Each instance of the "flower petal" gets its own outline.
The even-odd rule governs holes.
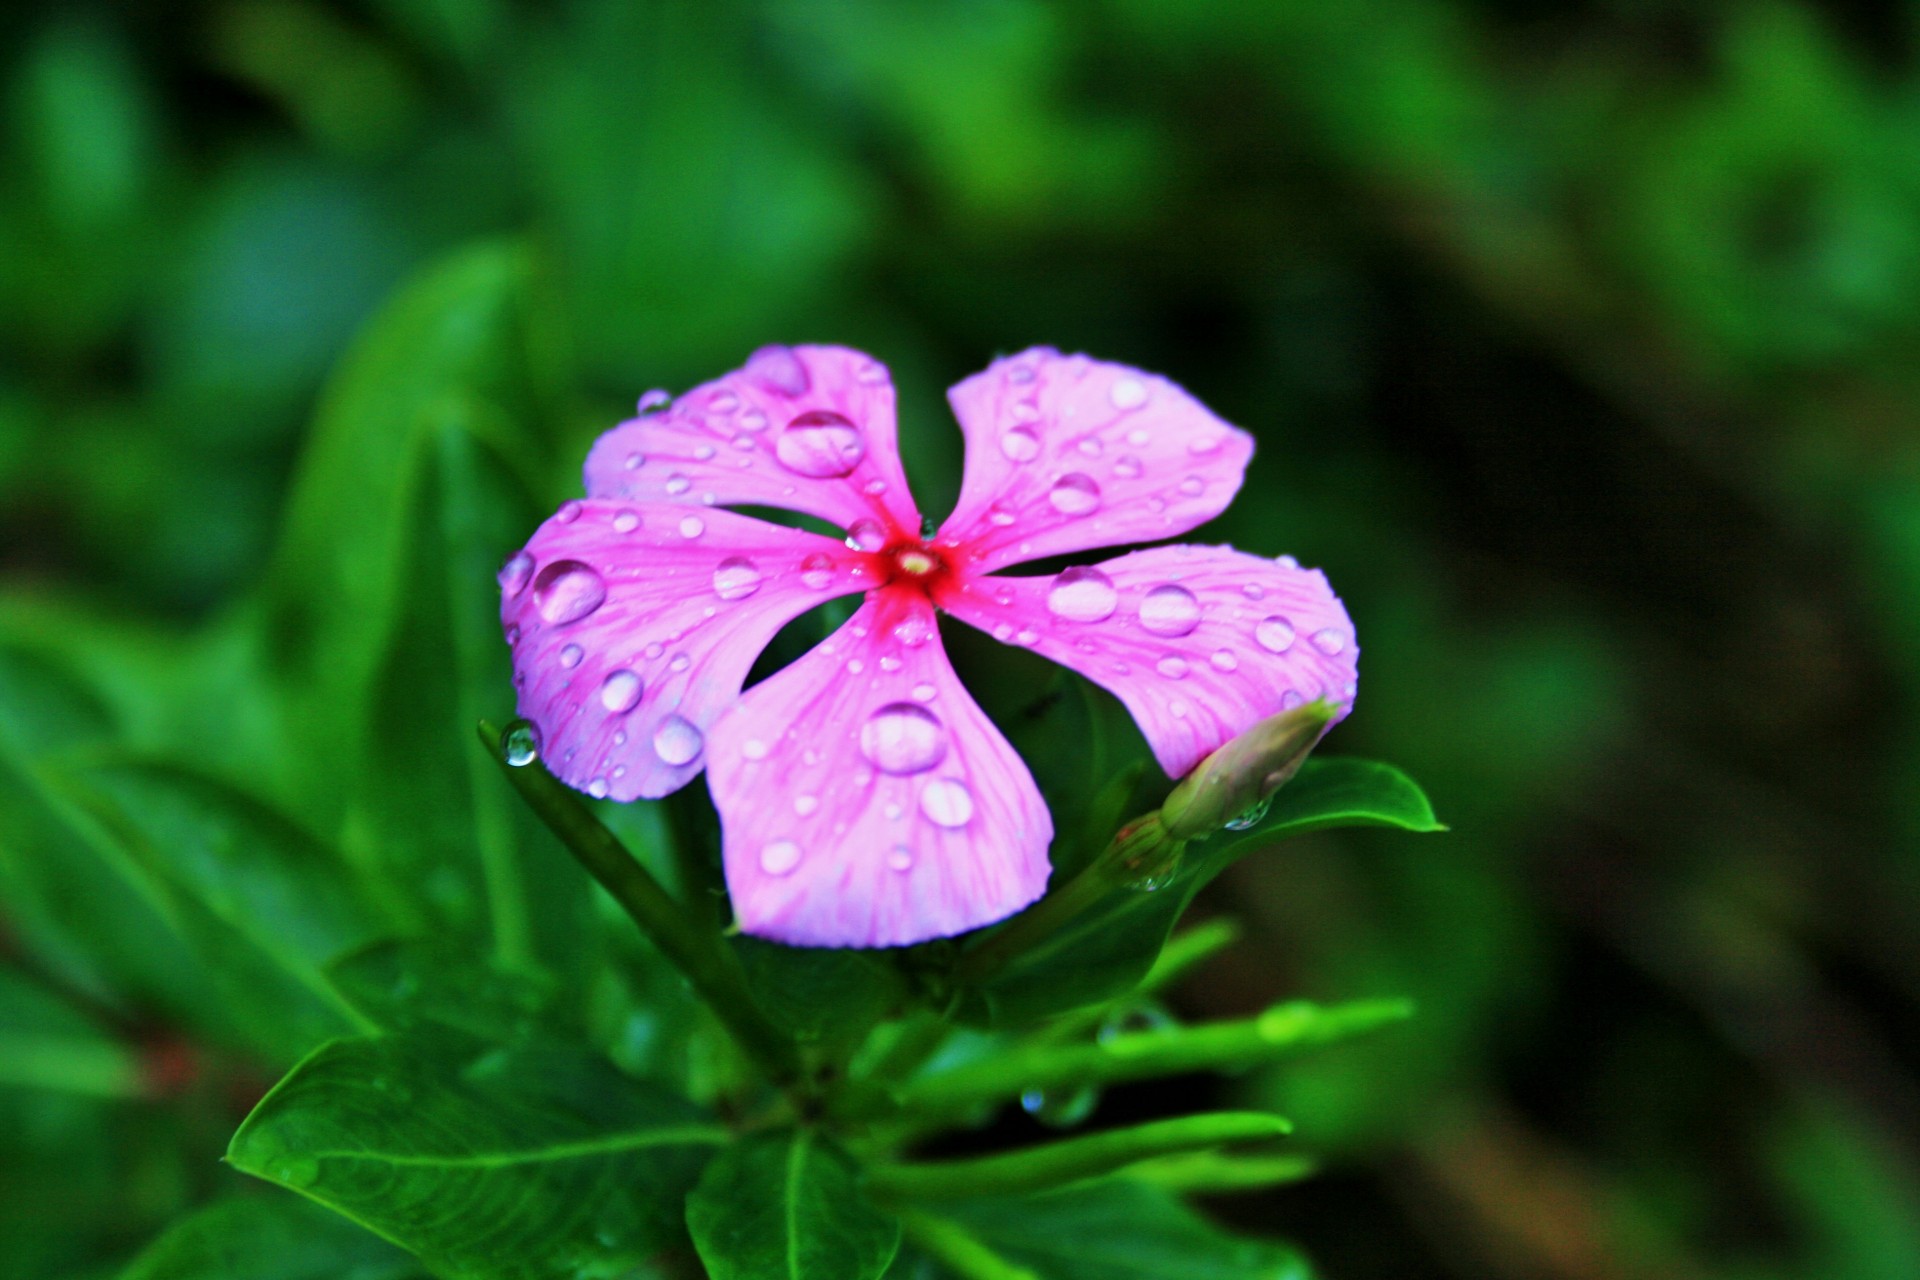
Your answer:
[[[589,499],[566,503],[501,571],[503,625],[513,650],[519,714],[537,726],[547,767],[562,781],[593,794],[624,800],[665,795],[683,785],[704,766],[703,740],[715,719],[735,701],[751,665],[780,627],[822,601],[868,587],[864,557],[833,540],[728,511]]]
[[[955,934],[1002,919],[1041,896],[1049,873],[1050,816],[1026,766],[961,685],[945,654],[931,606],[917,592],[876,591],[840,630],[799,661],[750,689],[709,735],[709,784],[723,823],[725,870],[735,912],[745,932],[797,945],[868,947],[902,945]]]
[[[980,573],[1048,555],[1174,537],[1219,514],[1237,492],[1254,445],[1250,435],[1221,421],[1173,382],[1135,369],[1038,348],[1001,360],[951,389],[948,397],[968,441],[961,498],[936,538],[941,544],[964,547]]]
[[[1352,623],[1321,572],[1299,568],[1290,558],[1273,561],[1225,548],[1183,545],[1150,549],[1047,577],[985,577],[959,582],[940,596],[943,609],[1006,643],[1021,644],[1086,676],[1111,691],[1128,707],[1168,776],[1180,777],[1212,751],[1263,718],[1320,696],[1348,704],[1356,691],[1358,649]]]
[[[881,538],[898,532],[919,534],[920,518],[908,490],[897,449],[894,390],[884,366],[855,350],[825,346],[774,347],[757,350],[742,369],[696,388],[657,412],[647,412],[604,433],[591,449],[585,468],[585,487],[591,496],[696,505],[752,504],[807,513],[827,519],[859,537],[862,521],[878,523]]]

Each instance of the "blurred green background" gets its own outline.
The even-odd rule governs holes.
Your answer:
[[[1415,1024],[1281,1072],[1192,1090],[1277,1106],[1330,1162],[1316,1183],[1212,1204],[1225,1221],[1295,1238],[1331,1277],[1911,1279],[1920,1275],[1920,59],[1920,4],[1624,0],[1068,0],[695,0],[19,1],[0,12],[0,615],[45,641],[68,615],[103,618],[146,647],[216,631],[264,575],[322,380],[379,303],[415,269],[480,236],[520,236],[539,263],[565,408],[546,416],[546,507],[575,491],[585,444],[649,386],[688,387],[771,341],[848,342],[892,365],[921,506],[940,513],[957,487],[959,447],[939,394],[995,354],[1040,342],[1166,372],[1262,442],[1240,503],[1204,536],[1326,567],[1367,650],[1358,711],[1328,748],[1396,761],[1424,783],[1454,833],[1439,839],[1328,837],[1240,867],[1203,902],[1246,923],[1247,938],[1178,993],[1186,1014],[1247,1013],[1278,997],[1415,996]],[[167,1070],[204,1052],[163,1018],[99,1009],[69,963],[10,925],[1,901],[0,1268],[11,1279],[105,1273],[214,1188],[226,1133],[273,1071],[229,1061],[212,1088],[168,1089]],[[87,1026],[96,1017],[138,1041],[144,1088],[48,1079],[4,1052],[8,1026]],[[253,713],[244,700],[208,708],[194,731],[211,743]],[[365,514],[346,499],[316,518],[350,526]]]

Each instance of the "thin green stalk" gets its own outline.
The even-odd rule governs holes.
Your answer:
[[[1026,1091],[1085,1087],[1192,1072],[1244,1068],[1403,1019],[1412,1013],[1408,1001],[1377,999],[1324,1008],[1304,1001],[1278,1005],[1252,1018],[1123,1034],[1092,1044],[1060,1045],[1035,1043],[908,1083],[893,1092],[891,1102],[919,1126],[1011,1099]],[[881,1114],[871,1095],[848,1095],[843,1104],[849,1114]]]
[[[964,1280],[1041,1280],[1036,1273],[1006,1260],[974,1236],[962,1224],[916,1209],[898,1211],[903,1231],[916,1245]]]
[[[1191,1194],[1209,1194],[1256,1190],[1303,1180],[1318,1171],[1318,1160],[1304,1155],[1232,1156],[1216,1151],[1199,1151],[1153,1159],[1129,1168],[1126,1175],[1172,1191]]]
[[[503,759],[500,730],[485,720],[480,725],[481,739],[500,762],[510,782],[563,844],[616,901],[641,930],[684,975],[744,1051],[778,1087],[787,1087],[799,1081],[802,1065],[794,1042],[769,1022],[753,1000],[737,962],[715,932],[698,929],[665,889],[591,813],[575,794],[542,768],[508,766]]]
[[[880,1165],[869,1170],[868,1186],[883,1198],[918,1199],[951,1199],[985,1195],[1013,1195],[1049,1189],[1112,1172],[1150,1158],[1216,1147],[1225,1143],[1270,1139],[1291,1132],[1291,1125],[1281,1117],[1259,1112],[1217,1112],[1182,1117],[1058,1141],[1009,1153],[950,1161]]]
[[[137,1053],[116,1043],[61,1035],[0,1031],[0,1086],[29,1088],[113,1099],[146,1097],[147,1088]]]

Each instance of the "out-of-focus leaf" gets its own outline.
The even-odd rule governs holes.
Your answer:
[[[1117,1178],[1082,1187],[1018,1198],[970,1200],[941,1206],[938,1214],[956,1224],[1000,1258],[1052,1280],[1162,1280],[1173,1275],[1185,1280],[1311,1280],[1312,1272],[1296,1253],[1283,1246],[1236,1237],[1221,1231],[1167,1193],[1132,1180]]]
[[[1253,851],[1290,836],[1336,827],[1379,826],[1423,833],[1442,829],[1419,786],[1390,765],[1341,757],[1309,758],[1294,778],[1274,796],[1266,814],[1248,834],[1226,833],[1192,846],[1169,877],[1117,891],[1020,956],[975,989],[964,992],[959,1012],[968,1020],[988,1026],[1028,1023],[1050,1014],[1112,998],[1134,986],[1151,967],[1172,928],[1196,893],[1229,865]]]
[[[333,986],[365,1016],[388,1032],[405,1032],[431,1028],[450,1029],[486,1042],[525,1042],[544,1027],[552,1029],[547,1016],[552,993],[527,974],[492,967],[465,949],[444,943],[384,939],[338,958],[325,970]]]
[[[882,953],[862,950],[792,947],[740,935],[731,940],[756,1001],[772,1021],[804,1043],[841,1042],[862,1035],[904,995],[903,980]]]
[[[683,1240],[680,1206],[712,1150],[728,1136],[686,1100],[624,1077],[596,1054],[559,1045],[476,1050],[468,1038],[421,1033],[333,1042],[308,1057],[257,1106],[232,1140],[227,1159],[244,1171],[294,1189],[413,1251],[437,1274],[488,1280],[548,1280],[555,1275],[614,1275]]]
[[[714,1280],[875,1280],[887,1270],[900,1244],[900,1223],[868,1202],[853,1162],[825,1138],[805,1131],[756,1136],[737,1144],[710,1163],[686,1205],[687,1223],[701,1258]]]
[[[231,1198],[206,1206],[173,1226],[125,1268],[118,1280],[413,1280],[424,1275],[415,1259],[362,1228],[297,1196],[277,1194]]]
[[[60,789],[97,821],[122,858],[140,875],[227,1000],[249,1039],[271,1059],[286,1060],[317,1040],[353,1027],[357,1018],[320,972],[326,961],[375,932],[377,919],[347,888],[346,869],[337,856],[272,808],[224,783],[177,766],[124,759],[71,766],[58,775]]]

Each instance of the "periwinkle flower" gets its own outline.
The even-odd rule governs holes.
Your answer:
[[[1047,884],[1052,821],[1027,767],[957,679],[937,631],[936,610],[1067,666],[1115,693],[1131,712],[1163,769],[1176,778],[1254,723],[1318,697],[1350,704],[1358,655],[1351,622],[1320,572],[1222,547],[1164,545],[1042,577],[998,572],[1035,558],[1176,536],[1219,514],[1239,489],[1253,443],[1168,380],[1123,366],[1038,348],[1000,360],[948,393],[968,445],[961,498],[938,532],[926,538],[897,455],[893,388],[884,366],[848,348],[763,347],[741,369],[605,433],[585,466],[586,499],[566,502],[502,571],[503,621],[513,648],[520,714],[537,726],[547,767],[572,787],[621,800],[667,795],[704,769],[721,820],[726,877],[735,913],[745,932],[797,945],[891,947],[959,933],[1002,919],[1037,899]],[[823,601],[856,592],[865,598],[846,623],[799,661],[742,693],[748,669],[780,627]],[[825,519],[846,532],[844,543],[728,510],[739,504],[786,509]]]

